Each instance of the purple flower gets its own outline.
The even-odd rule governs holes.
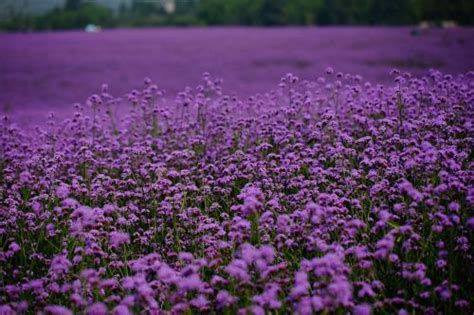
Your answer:
[[[8,305],[0,305],[0,315],[14,315],[17,313]]]
[[[56,315],[70,315],[74,314],[68,309],[62,306],[52,305],[45,307],[45,311],[47,314]]]
[[[466,227],[472,230],[474,230],[474,217],[469,218],[466,222]]]
[[[124,305],[119,305],[115,307],[112,312],[115,315],[128,315],[132,314],[128,308]]]
[[[220,290],[222,291],[219,291],[216,297],[216,301],[219,308],[225,308],[230,306],[236,302],[237,300],[237,298],[229,294],[228,291],[224,290]]]
[[[367,304],[362,304],[354,306],[353,310],[353,314],[356,315],[370,315],[372,312],[371,306]]]
[[[8,248],[11,252],[15,253],[20,251],[21,249],[21,248],[16,242],[12,242],[12,244],[11,242]]]
[[[130,242],[130,238],[128,233],[122,232],[114,231],[109,233],[109,242],[112,247],[113,248],[117,248],[125,244],[129,244]]]
[[[202,311],[207,310],[208,308],[209,302],[203,294],[199,295],[195,298],[190,301],[190,305]]]
[[[200,275],[195,274],[191,275],[191,276],[179,279],[177,283],[178,288],[181,290],[185,292],[194,290],[201,291],[204,289],[204,284],[201,280],[199,276]]]
[[[260,189],[256,187],[248,187],[242,191],[242,192],[239,196],[244,202],[241,208],[242,213],[244,216],[248,216],[256,212],[260,211],[263,205],[264,200],[264,196]]]
[[[23,171],[22,173],[21,171],[20,178],[20,182],[23,184],[28,184],[32,179],[32,175],[27,171]]]
[[[96,303],[88,307],[87,311],[87,315],[106,315],[108,312],[106,305],[102,303]]]
[[[309,283],[307,274],[305,272],[301,271],[295,274],[295,284],[293,288],[292,289],[290,294],[292,298],[297,299],[302,296],[306,295],[309,291],[310,287],[310,283]]]
[[[350,305],[352,301],[352,287],[349,281],[343,277],[337,277],[329,284],[328,291],[332,296],[332,302],[336,305],[341,305],[346,307]]]
[[[68,273],[69,269],[72,265],[65,255],[57,255],[59,256],[54,257],[51,263],[50,270],[53,273],[57,275],[64,274]]]
[[[180,259],[186,262],[190,262],[193,261],[194,258],[192,254],[188,252],[180,252],[179,255],[179,259]]]
[[[246,282],[250,280],[250,276],[248,273],[248,269],[247,264],[244,260],[236,259],[235,259],[227,266],[224,269],[226,273],[242,282]]]
[[[64,199],[68,197],[69,193],[69,187],[67,185],[61,184],[63,185],[58,186],[56,190],[56,194],[60,199]]]
[[[414,201],[419,202],[423,199],[423,195],[416,189],[413,186],[409,181],[405,180],[400,184],[399,185],[400,189],[413,199]]]

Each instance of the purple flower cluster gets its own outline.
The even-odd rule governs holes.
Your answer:
[[[432,70],[423,78],[393,70],[395,85],[365,83],[361,76],[341,73],[329,68],[315,81],[304,81],[291,74],[284,76],[277,89],[244,99],[223,93],[220,81],[205,73],[201,86],[186,89],[171,100],[148,78],[142,88],[117,99],[109,95],[106,85],[83,106],[78,104],[73,117],[58,123],[51,118],[35,131],[23,130],[3,118],[0,127],[0,314],[111,314],[124,315],[142,312],[154,314],[205,313],[259,314],[274,313],[349,313],[358,314],[387,313],[472,313],[473,309],[474,173],[474,71],[454,77]]]

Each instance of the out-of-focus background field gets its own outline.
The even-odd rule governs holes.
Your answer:
[[[416,74],[426,73],[427,69],[434,68],[454,74],[474,68],[474,29],[431,29],[413,37],[410,28],[372,28],[360,27],[294,28],[196,28],[132,29],[104,31],[99,33],[89,33],[78,31],[51,33],[0,33],[0,103],[2,112],[12,114],[23,122],[41,119],[52,109],[60,115],[71,111],[73,102],[83,102],[89,95],[100,91],[101,83],[108,83],[113,94],[120,95],[140,86],[144,77],[150,77],[171,96],[188,85],[194,87],[205,70],[224,79],[224,88],[228,93],[247,94],[262,92],[277,86],[275,79],[290,71],[304,79],[313,79],[322,74],[325,67],[331,65],[338,71],[362,74],[366,80],[384,83],[391,79],[387,72],[393,67]]]
[[[204,71],[224,79],[223,92],[243,96],[267,91],[276,86],[280,77],[290,72],[304,79],[316,79],[328,65],[339,71],[362,75],[365,80],[380,83],[390,83],[389,70],[396,68],[418,75],[425,74],[431,67],[453,75],[474,69],[474,30],[473,1],[456,0],[201,0],[0,0],[0,113],[6,113],[21,123],[42,122],[49,111],[55,111],[58,116],[65,116],[72,111],[72,103],[82,102],[93,93],[99,92],[101,84],[108,83],[112,94],[119,96],[141,86],[144,77],[151,77],[171,98],[187,86],[195,86]]]

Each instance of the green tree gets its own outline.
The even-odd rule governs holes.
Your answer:
[[[308,0],[295,0],[293,1],[287,1],[283,9],[283,14],[282,19],[285,24],[296,25],[311,25],[315,24],[319,22],[317,18],[318,13],[321,9],[323,5],[323,0],[306,1]]]
[[[283,15],[284,7],[287,1],[288,0],[262,0],[261,15],[262,24],[269,26],[275,25],[279,25],[283,24]]]
[[[67,0],[65,5],[65,9],[68,10],[77,10],[81,7],[82,3],[83,5],[82,0]]]
[[[233,20],[231,13],[234,0],[225,1],[217,0],[201,0],[198,10],[198,17],[207,24],[212,25],[221,24],[231,24]]]
[[[43,16],[36,19],[35,24],[35,29],[82,29],[89,23],[110,27],[115,25],[115,19],[112,12],[107,8],[91,3],[85,3],[76,10],[62,9],[55,9]]]

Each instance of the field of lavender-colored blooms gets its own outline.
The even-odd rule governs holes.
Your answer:
[[[163,31],[161,49],[171,49],[164,60],[141,46],[155,31],[121,31],[128,45],[117,45],[116,33],[88,34],[73,33],[0,35],[9,39],[7,58],[19,63],[0,61],[8,71],[0,74],[4,78],[17,76],[18,82],[11,81],[0,97],[23,99],[25,106],[0,120],[0,314],[89,315],[168,314],[473,314],[474,277],[474,75],[465,49],[470,30],[436,30],[419,39],[426,45],[415,46],[405,29],[366,30],[368,37],[353,39],[363,29],[287,29],[278,35],[272,30],[231,30],[239,41],[226,38],[224,29],[192,30],[186,37],[191,47],[173,42],[187,32],[172,29]],[[82,99],[86,100],[61,112],[64,120],[52,115],[33,130],[15,120],[36,115]],[[334,46],[317,54],[308,37],[322,32],[326,35],[317,40]],[[56,80],[71,80],[50,95],[46,87]],[[99,52],[95,58],[71,50],[70,46]],[[374,46],[376,40],[386,43],[377,50],[365,51],[356,44]],[[426,69],[435,61],[449,73]],[[32,80],[47,90],[41,95],[34,84],[17,85]],[[52,105],[33,109],[35,103],[49,100]],[[133,60],[131,52],[152,58]],[[61,60],[59,68],[44,68]],[[32,77],[17,69],[32,69]],[[306,44],[306,50],[288,43]],[[279,75],[279,71],[291,71],[296,74]],[[307,60],[298,65],[287,60]],[[219,55],[232,50],[233,57]],[[215,51],[208,50],[211,37]],[[36,47],[36,54],[24,47]],[[68,89],[72,81],[78,90]],[[40,72],[51,74],[37,79]],[[185,80],[194,84],[185,89]]]
[[[411,28],[366,28],[362,27],[302,28],[260,28],[172,29],[110,30],[95,34],[72,32],[18,34],[0,34],[0,112],[15,116],[22,124],[40,123],[51,109],[63,118],[72,112],[72,104],[78,102],[83,103],[88,96],[99,91],[101,83],[108,83],[112,92],[119,96],[138,86],[144,77],[151,77],[171,98],[186,86],[195,86],[203,72],[208,71],[224,80],[224,87],[228,93],[237,93],[245,95],[266,91],[275,87],[279,77],[289,72],[293,73],[304,79],[314,79],[328,65],[334,65],[341,71],[362,74],[364,78],[373,82],[388,83],[389,79],[387,75],[391,68],[399,68],[418,75],[425,74],[429,68],[435,68],[446,73],[457,74],[474,68],[474,29],[435,29],[422,31],[421,36],[411,36]]]

